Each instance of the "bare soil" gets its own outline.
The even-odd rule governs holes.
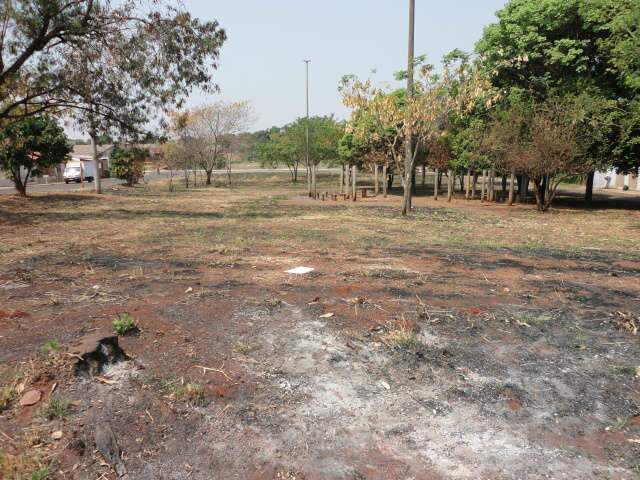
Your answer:
[[[398,196],[354,202],[310,201],[282,175],[252,175],[230,188],[167,191],[166,183],[114,190],[101,197],[84,194],[0,199],[0,388],[12,394],[0,399],[0,479],[117,478],[93,444],[97,424],[112,426],[130,479],[640,479],[640,323],[640,211],[622,208],[585,210],[570,201],[542,216],[530,206],[509,207],[457,200],[450,204],[418,197],[414,214],[400,219]],[[118,338],[128,360],[106,366],[101,375],[77,375],[73,344],[96,331],[113,332],[112,321],[127,311],[137,321],[139,333]],[[48,418],[43,413],[53,397],[69,404],[63,418]],[[20,407],[19,396],[34,388],[43,394],[40,403]],[[284,271],[297,266],[314,267],[312,274],[293,276]]]

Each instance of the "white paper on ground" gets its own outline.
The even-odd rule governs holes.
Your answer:
[[[306,274],[311,272],[314,271],[314,268],[306,267],[297,267],[286,271],[286,273],[300,275]]]

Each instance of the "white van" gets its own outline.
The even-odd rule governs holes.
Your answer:
[[[71,182],[81,183],[83,181],[92,182],[94,178],[93,166],[92,162],[76,161],[67,162],[63,175],[64,182],[67,184]]]

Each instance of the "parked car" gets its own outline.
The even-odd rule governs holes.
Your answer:
[[[65,168],[63,175],[64,182],[67,184],[71,182],[81,183],[83,181],[92,182],[94,178],[93,166],[91,162],[74,161],[68,163]]]

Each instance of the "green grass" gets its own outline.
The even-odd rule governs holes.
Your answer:
[[[61,346],[60,342],[56,339],[51,339],[46,342],[40,347],[40,351],[44,354],[48,355],[56,352],[59,350]]]
[[[128,313],[122,313],[120,317],[112,322],[113,327],[115,332],[119,335],[126,335],[131,334],[137,332],[139,328],[136,321],[133,316]]]
[[[206,403],[206,398],[204,386],[197,382],[185,382],[182,380],[171,381],[165,384],[165,389],[169,397],[175,400],[185,403],[190,406],[204,406]]]
[[[0,388],[0,413],[10,408],[17,398],[18,394],[15,386],[11,385],[7,385]]]
[[[48,420],[63,419],[67,418],[71,412],[71,406],[70,402],[66,399],[58,396],[53,396],[55,397],[51,397],[47,404],[43,407],[42,412],[42,416]]]

